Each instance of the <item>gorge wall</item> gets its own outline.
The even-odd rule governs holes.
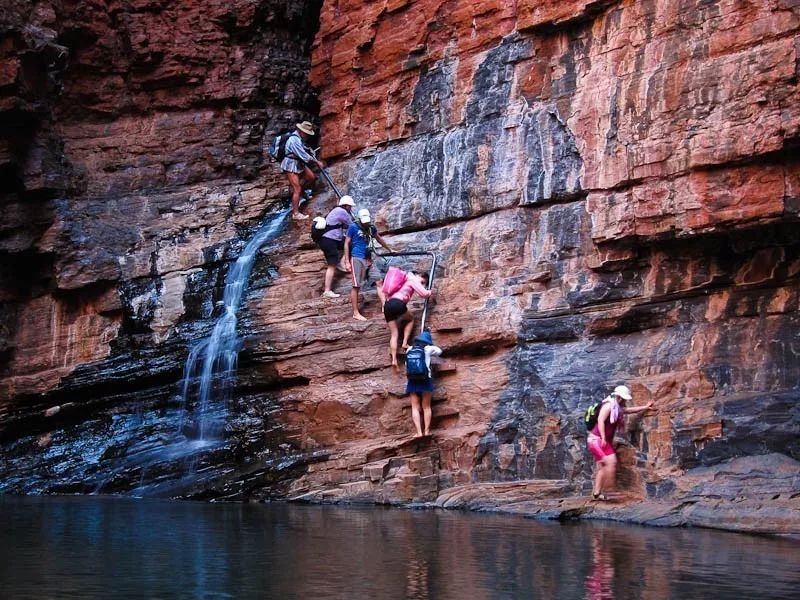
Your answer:
[[[125,493],[236,499],[288,498],[495,509],[556,518],[592,516],[658,524],[694,524],[752,531],[800,531],[799,297],[800,293],[800,94],[800,2],[793,0],[579,0],[475,3],[418,1],[294,3],[251,1],[171,4],[142,2],[20,2],[5,24],[0,69],[2,216],[0,423],[4,464],[0,490],[7,493]],[[351,320],[346,277],[337,281],[338,300],[321,300],[323,260],[303,225],[289,225],[258,256],[239,324],[244,340],[233,394],[216,408],[227,420],[225,440],[210,445],[193,443],[192,406],[181,399],[182,368],[192,343],[210,334],[229,265],[263,219],[279,218],[288,193],[280,174],[260,153],[265,137],[315,114],[333,180],[371,212],[394,248],[438,254],[428,325],[445,355],[437,370],[433,439],[413,440],[403,377],[392,371],[386,351],[388,336],[372,288],[365,293],[367,323]],[[585,407],[622,381],[632,388],[636,405],[652,401],[656,409],[630,422],[620,454],[620,501],[603,505],[587,503],[592,465],[578,421]],[[335,200],[321,185],[307,212],[325,212]],[[392,265],[430,267],[430,262],[393,259]]]

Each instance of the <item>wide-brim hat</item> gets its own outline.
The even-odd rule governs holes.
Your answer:
[[[304,121],[296,124],[296,128],[300,131],[312,136],[316,133],[313,124],[308,121]]]
[[[429,331],[424,331],[415,338],[415,342],[419,342],[428,345],[432,345],[433,343],[432,337]]]
[[[627,401],[632,399],[632,395],[630,390],[627,386],[621,385],[614,388],[613,394]]]

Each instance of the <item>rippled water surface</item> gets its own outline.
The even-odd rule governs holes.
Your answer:
[[[355,599],[668,598],[798,598],[800,586],[800,542],[695,529],[656,529],[610,524],[559,524],[499,515],[436,511],[282,505],[230,505],[106,498],[0,498],[0,594],[4,599],[195,598]]]

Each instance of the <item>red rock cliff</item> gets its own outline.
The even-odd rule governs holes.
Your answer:
[[[590,514],[661,524],[691,523],[763,532],[798,529],[798,302],[800,267],[800,189],[798,67],[800,4],[792,0],[749,2],[692,0],[483,3],[400,2],[324,3],[311,57],[310,82],[318,89],[323,148],[336,181],[374,214],[393,247],[437,253],[436,294],[428,325],[446,353],[434,402],[434,438],[429,442],[412,441],[403,381],[388,365],[387,335],[372,291],[366,292],[368,323],[350,320],[345,279],[338,283],[339,301],[320,300],[322,260],[300,226],[287,231],[258,266],[244,309],[244,343],[226,448],[203,458],[219,475],[194,485],[194,494],[242,498],[276,494],[295,498],[486,507],[546,516]],[[199,21],[193,9],[153,3],[119,11],[107,36],[68,26],[54,43],[72,43],[71,65],[57,106],[38,120],[52,120],[78,194],[52,206],[63,212],[38,237],[19,224],[5,229],[28,232],[40,272],[54,274],[49,293],[32,292],[43,275],[24,286],[24,303],[15,296],[8,356],[6,414],[19,416],[5,449],[11,456],[39,441],[36,464],[65,473],[55,483],[45,477],[14,480],[11,490],[87,489],[128,490],[135,477],[162,477],[166,468],[125,464],[141,450],[131,437],[164,440],[163,414],[174,408],[180,362],[191,339],[205,335],[220,271],[238,248],[234,223],[251,227],[281,180],[274,170],[262,169],[253,141],[265,116],[252,73],[262,73],[257,4]],[[657,410],[628,424],[619,483],[628,501],[600,509],[584,502],[592,466],[578,422],[582,409],[622,381],[632,386],[636,403],[654,402]],[[113,52],[118,23],[126,24],[125,65],[98,74],[91,57]],[[30,417],[39,409],[87,403],[77,417]],[[92,440],[97,468],[77,468],[86,453],[70,442],[79,434]],[[152,23],[168,17],[194,35],[158,37]],[[323,193],[310,210],[324,211],[332,200]],[[75,345],[77,327],[93,342]],[[62,438],[66,456],[51,456]],[[90,241],[118,239],[111,248]],[[97,89],[125,90],[98,97]],[[292,105],[312,110],[312,99]]]

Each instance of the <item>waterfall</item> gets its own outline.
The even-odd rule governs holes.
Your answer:
[[[192,384],[196,383],[197,393],[194,405],[195,432],[193,436],[202,441],[218,436],[223,428],[229,391],[234,380],[241,340],[237,335],[237,314],[258,250],[278,234],[290,209],[286,209],[274,216],[256,232],[228,272],[223,296],[222,309],[210,336],[194,345],[189,352],[183,375],[183,400],[186,407],[190,406]]]

